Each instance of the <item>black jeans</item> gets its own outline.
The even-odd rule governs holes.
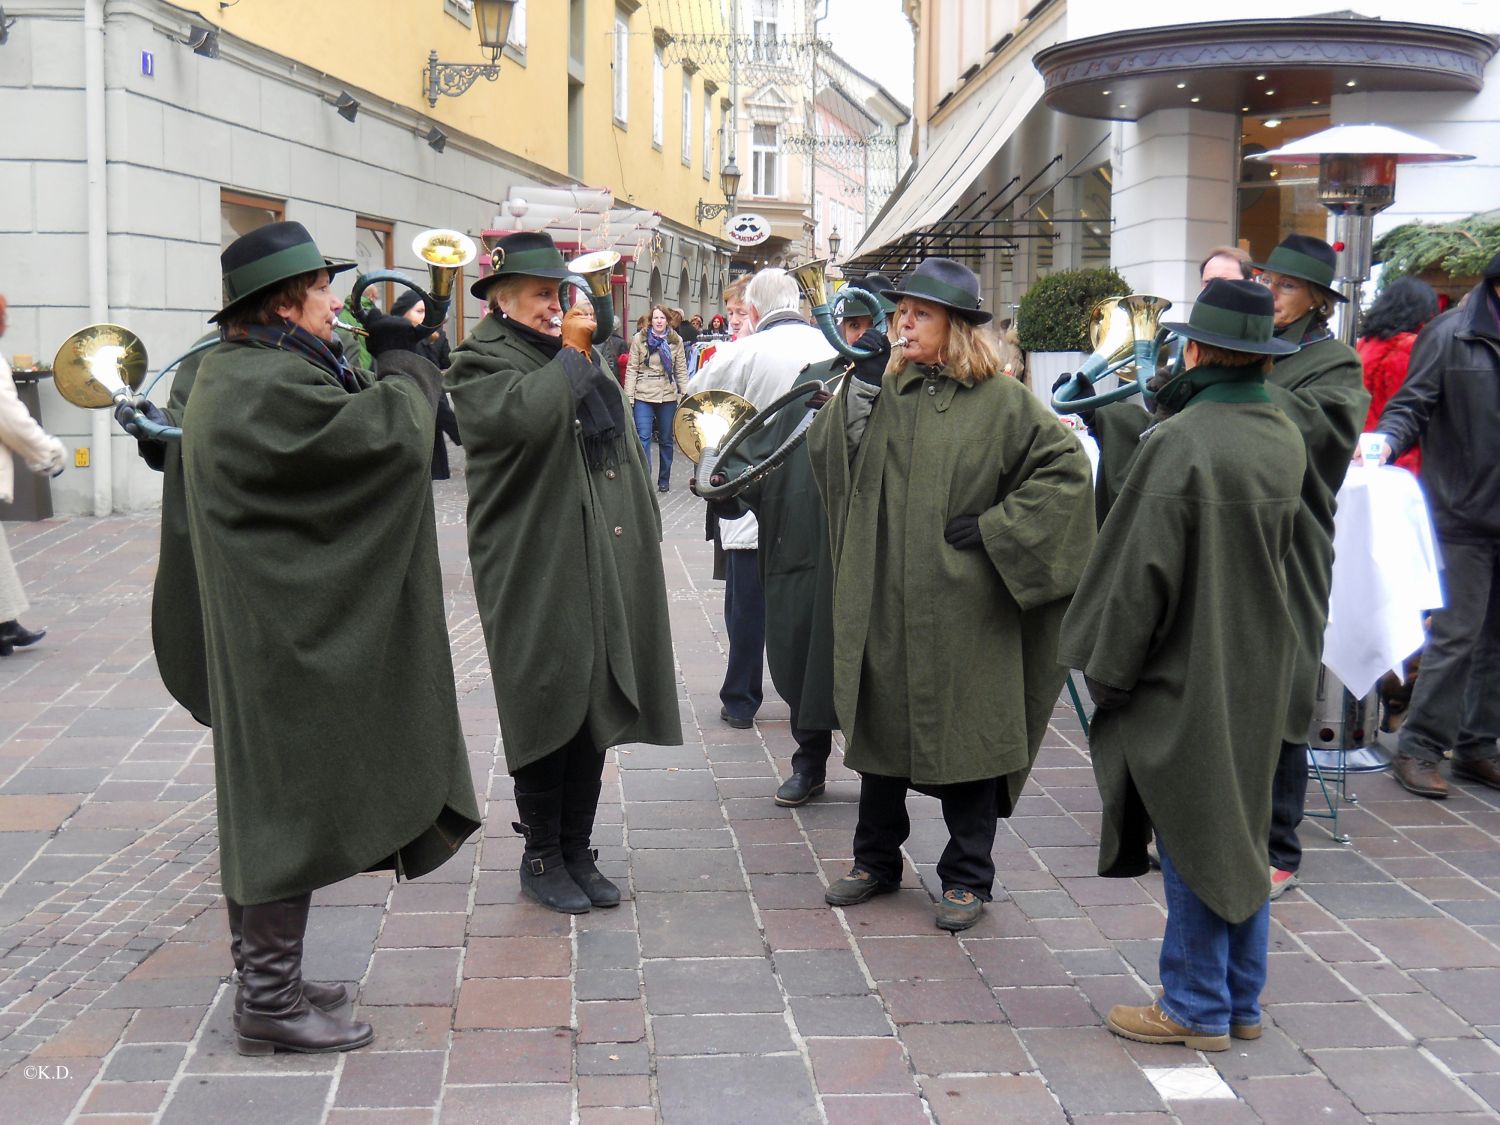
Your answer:
[[[936,867],[943,890],[969,890],[986,903],[991,900],[995,869],[992,853],[998,818],[996,778],[957,784],[922,786],[920,791],[939,799],[950,837]],[[858,816],[853,845],[853,862],[882,882],[899,882],[902,871],[900,848],[911,832],[905,800],[910,780],[862,773]]]
[[[798,746],[791,759],[793,774],[804,774],[819,780],[825,779],[827,762],[831,754],[832,732],[828,730],[803,730],[796,724],[797,707],[792,705],[791,732]]]
[[[585,727],[560,748],[538,760],[515,770],[512,776],[516,792],[523,794],[536,794],[562,789],[572,778],[596,784],[602,774],[606,752],[593,746]]]
[[[1273,780],[1269,850],[1269,866],[1294,873],[1299,870],[1302,854],[1297,829],[1304,817],[1309,772],[1307,743],[1283,742]]]
[[[1496,757],[1500,725],[1500,542],[1464,543],[1440,540],[1445,606],[1434,613],[1430,636],[1423,654],[1407,717],[1397,741],[1400,753],[1434,764],[1451,748],[1456,761],[1474,762]]]
[[[735,718],[752,719],[763,702],[763,681],[765,638],[765,603],[758,567],[758,550],[726,550],[725,624],[729,642],[727,665],[720,697],[726,711]]]

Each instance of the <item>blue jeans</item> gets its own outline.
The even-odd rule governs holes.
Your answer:
[[[1233,1025],[1253,1025],[1261,1022],[1260,996],[1267,977],[1270,906],[1267,900],[1254,915],[1237,925],[1226,922],[1207,907],[1179,876],[1158,836],[1168,915],[1159,964],[1163,993],[1160,1007],[1174,1021],[1200,1035],[1224,1035]]]
[[[672,426],[677,404],[671,401],[656,403],[637,400],[634,405],[634,419],[638,434],[643,444],[647,468],[649,472],[652,433],[655,428],[659,449],[659,463],[658,486],[669,485],[673,450]]]
[[[720,695],[725,710],[736,718],[753,718],[763,702],[763,686],[766,612],[758,565],[758,550],[725,550],[726,583],[724,607],[729,649],[725,675]]]

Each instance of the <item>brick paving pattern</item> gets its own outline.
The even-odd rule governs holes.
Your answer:
[[[667,574],[686,746],[624,746],[610,754],[597,839],[602,870],[629,887],[621,908],[568,918],[520,901],[515,871],[520,850],[464,543],[462,477],[435,486],[457,687],[476,785],[488,804],[483,834],[433,877],[394,887],[387,876],[359,876],[315,895],[307,974],[356,985],[359,1012],[378,1032],[373,1048],[345,1055],[242,1058],[233,1050],[227,938],[218,896],[210,740],[159,685],[150,651],[149,611],[158,526],[153,518],[55,520],[6,528],[34,606],[26,621],[51,629],[42,646],[0,661],[0,1121],[133,1123],[639,1123],[1294,1122],[1495,1120],[1500,1101],[1500,794],[1461,784],[1442,804],[1407,795],[1385,776],[1359,780],[1346,849],[1309,825],[1302,886],[1274,905],[1266,1035],[1217,1056],[1124,1042],[1101,1027],[1111,1004],[1150,1000],[1163,919],[1160,877],[1104,881],[1094,876],[1099,804],[1078,723],[1060,704],[1021,806],[996,837],[1000,890],[980,925],[956,938],[933,927],[934,864],[946,836],[935,801],[915,796],[903,891],[842,912],[822,905],[822,889],[848,865],[858,779],[835,765],[825,798],[794,812],[770,801],[792,750],[785,705],[770,697],[754,730],[733,731],[717,719],[725,639],[700,506],[680,484],[664,498]]]

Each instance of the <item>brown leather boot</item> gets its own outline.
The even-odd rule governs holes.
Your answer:
[[[1479,783],[1500,790],[1500,756],[1472,761],[1462,761],[1454,760],[1451,764],[1451,772],[1455,778]]]
[[[277,1050],[311,1053],[343,1051],[365,1046],[373,1040],[373,1030],[368,1024],[340,1019],[312,1006],[305,997],[301,976],[302,951],[311,898],[310,894],[268,903],[242,906],[241,919],[244,1005],[238,1021],[236,1047],[241,1055],[268,1055]]]
[[[225,902],[231,936],[231,954],[235,969],[236,991],[233,1018],[237,1029],[244,1003],[243,961],[242,946],[242,920],[243,906],[225,896]],[[327,984],[304,980],[302,984],[303,995],[312,1006],[326,1012],[335,1010],[349,1001],[350,997],[345,987],[338,983]]]
[[[1164,1013],[1157,1002],[1147,1006],[1132,1006],[1118,1005],[1112,1008],[1106,1021],[1109,1030],[1119,1036],[1139,1042],[1159,1044],[1181,1044],[1191,1049],[1213,1052],[1228,1050],[1231,1035],[1201,1035],[1177,1023]],[[1241,1038],[1252,1038],[1248,1034]]]
[[[1399,752],[1392,762],[1392,776],[1402,787],[1415,794],[1435,799],[1445,799],[1449,793],[1449,785],[1440,773],[1438,764],[1420,759]]]

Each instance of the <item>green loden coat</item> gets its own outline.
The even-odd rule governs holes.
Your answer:
[[[856,447],[849,379],[810,429],[813,470],[828,510],[834,571],[835,705],[847,739],[846,763],[858,772],[905,778],[920,786],[1004,777],[998,811],[1008,816],[1028,774],[1066,675],[1056,659],[1057,630],[1095,538],[1089,461],[1077,439],[1020,382],[999,376],[964,385],[943,371],[910,365],[899,375],[887,374]],[[959,550],[944,542],[944,526],[959,515],[979,515],[984,548]]]
[[[1140,448],[1142,435],[1154,422],[1152,415],[1136,402],[1121,401],[1100,407],[1095,411],[1093,429],[1099,447],[1100,459],[1095,484],[1095,500],[1096,520],[1101,526],[1119,495]]]
[[[1104,806],[1099,859],[1100,876],[1131,877],[1145,874],[1152,827],[1189,887],[1215,913],[1231,924],[1245,920],[1263,905],[1270,891],[1267,856],[1272,780],[1279,754],[1296,632],[1290,606],[1286,562],[1293,543],[1305,458],[1297,431],[1270,402],[1226,401],[1243,383],[1201,391],[1181,413],[1157,425],[1145,442],[1103,529],[1063,625],[1058,656],[1091,678],[1131,693],[1123,707],[1096,712],[1090,732],[1092,762]]]
[[[572,393],[560,363],[491,314],[455,349],[446,380],[467,452],[468,535],[477,599],[485,632],[508,769],[513,772],[555,751],[586,727],[596,748],[632,742],[679,746],[682,740],[661,549],[661,520],[640,443],[626,421],[617,467],[592,471],[586,464]]]
[[[758,518],[759,534],[758,564],[766,605],[766,658],[773,683],[784,699],[797,701],[796,722],[800,730],[835,730],[839,726],[833,703],[833,570],[829,547],[828,521],[814,475],[807,443],[802,443],[778,468],[740,493],[737,499]],[[720,462],[718,468],[731,477],[771,455],[805,417],[805,411],[788,406],[765,428]],[[803,368],[796,382],[829,381],[851,365],[847,359],[837,358]]]
[[[202,357],[183,420],[182,450],[189,529],[200,593],[214,741],[222,876],[225,895],[247,905],[299,895],[372,868],[394,866],[399,876],[416,877],[439,866],[480,824],[456,702],[429,475],[434,412],[418,382],[398,376],[351,394],[330,373],[293,353],[247,342],[220,344]]]
[[[1363,384],[1363,366],[1356,352],[1341,341],[1325,336],[1276,361],[1266,383],[1272,403],[1281,409],[1301,433],[1306,451],[1306,467],[1292,552],[1287,561],[1289,593],[1299,638],[1283,737],[1284,741],[1306,744],[1315,707],[1316,683],[1321,663],[1331,584],[1336,495],[1343,482],[1371,399]],[[1298,344],[1304,339],[1311,321],[1311,314],[1276,334],[1279,338]]]

